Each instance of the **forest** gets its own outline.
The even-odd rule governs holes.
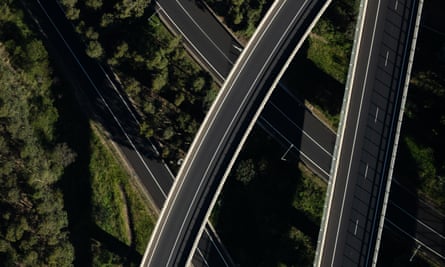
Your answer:
[[[119,1],[115,0],[104,2],[97,0],[80,1],[74,0],[61,0],[68,18],[72,20],[87,46],[86,53],[91,57],[96,58],[104,64],[109,64],[122,82],[123,87],[144,118],[144,122],[141,126],[141,133],[147,137],[157,140],[162,149],[161,153],[163,158],[170,162],[175,162],[184,156],[205,114],[217,92],[218,88],[210,75],[197,65],[187,53],[179,37],[174,37],[161,22],[155,14],[153,3],[147,0],[129,1]]]
[[[64,208],[63,196],[59,184],[60,178],[66,166],[73,162],[76,156],[67,145],[58,141],[56,125],[58,118],[58,111],[54,105],[53,98],[57,92],[53,92],[53,83],[54,79],[48,60],[48,55],[42,43],[24,21],[24,15],[13,0],[4,0],[0,5],[0,157],[0,189],[2,197],[0,201],[0,261],[3,266],[71,266],[74,255],[73,248],[69,241],[67,214]]]
[[[215,0],[204,0],[216,13],[217,15],[221,17],[223,22],[243,41],[245,41],[252,36],[257,26],[265,13],[273,2],[272,0],[221,0],[223,1]]]

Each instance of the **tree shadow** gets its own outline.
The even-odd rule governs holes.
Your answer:
[[[282,151],[278,149],[272,139],[256,128],[253,132],[238,160],[251,159],[257,164],[256,175],[247,185],[236,179],[234,172],[229,177],[220,198],[216,226],[217,231],[236,262],[241,266],[274,266],[281,262],[300,266],[310,264],[312,258],[307,255],[305,250],[300,248],[298,242],[290,237],[292,229],[296,228],[308,234],[315,243],[318,226],[314,225],[295,210],[292,205],[295,193],[300,182],[299,178],[301,175],[295,165],[280,159]],[[236,163],[233,170],[237,169]],[[305,231],[315,231],[310,233]]]
[[[129,246],[102,229],[94,223],[91,227],[91,238],[92,238],[100,242],[102,247],[113,253],[123,259],[125,266],[132,264],[136,265],[140,263],[142,259],[142,255],[137,252],[133,246]]]
[[[65,206],[67,213],[69,222],[68,227],[70,234],[70,238],[75,250],[75,266],[86,266],[91,265],[92,258],[90,246],[91,202],[91,189],[89,168],[90,156],[91,154],[89,141],[91,138],[91,133],[90,126],[87,119],[83,114],[79,113],[80,108],[78,104],[73,101],[74,93],[69,90],[67,84],[61,84],[58,89],[61,90],[60,95],[56,102],[59,113],[59,120],[58,125],[59,133],[63,142],[67,143],[70,148],[76,153],[76,161],[66,168],[61,180],[61,186],[63,191]]]
[[[306,41],[299,51],[295,58],[289,66],[282,79],[283,83],[287,85],[294,94],[300,99],[309,101],[313,105],[318,107],[329,115],[329,117],[337,117],[340,112],[343,98],[345,85],[339,82],[321,70],[311,61],[307,58],[308,42]]]

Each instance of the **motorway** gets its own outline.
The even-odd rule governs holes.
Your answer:
[[[240,53],[242,46],[215,18],[208,10],[206,6],[200,6],[197,1],[163,0],[157,0],[157,12],[164,22],[172,32],[181,36],[186,46],[191,53],[220,83],[224,82]],[[286,139],[293,141],[291,152],[299,152],[298,157],[322,177],[328,179],[328,173],[324,170],[329,168],[331,155],[325,149],[332,151],[335,143],[335,133],[325,125],[288,90],[280,83],[262,112],[258,121],[260,126],[278,140]],[[315,140],[315,144],[310,140]]]
[[[327,127],[302,104],[284,84],[280,83],[277,89],[275,89],[269,101],[266,105],[257,123],[280,143],[284,147],[282,160],[301,160],[328,183],[336,134]],[[195,54],[209,71],[218,70],[213,75],[225,78],[229,68],[232,66],[236,52],[233,48],[240,45],[217,21],[207,10],[190,1],[166,0],[159,0],[159,14],[172,31],[182,36],[192,54]],[[407,236],[412,240],[422,245],[422,250],[445,261],[443,230],[444,221],[442,216],[422,202],[405,201],[409,199],[414,200],[410,191],[404,190],[397,182],[392,184],[392,192],[390,196],[385,226],[397,231]]]
[[[249,132],[273,88],[277,75],[277,69],[281,70],[283,65],[288,62],[296,47],[307,33],[308,28],[327,2],[304,0],[281,0],[274,3],[244,50],[230,73],[199,130],[183,163],[158,221],[143,259],[142,266],[186,266],[189,262],[189,254],[193,252],[197,237],[201,234],[203,223],[207,218],[234,160]]]
[[[349,75],[349,82],[346,91],[342,114],[331,173],[332,177],[328,189],[328,198],[322,225],[316,258],[316,266],[374,266],[379,246],[382,223],[381,219],[385,214],[387,195],[392,176],[392,171],[403,109],[410,69],[409,64],[412,55],[413,38],[417,31],[416,23],[419,6],[418,0],[386,0],[370,1],[364,0],[362,12],[357,30],[356,49]]]
[[[171,185],[173,177],[166,167],[156,159],[154,149],[147,149],[146,141],[137,140],[138,132],[130,130],[140,127],[137,124],[138,119],[123,95],[116,94],[120,91],[110,87],[119,86],[113,79],[111,73],[84,55],[83,48],[78,44],[77,35],[73,33],[69,26],[64,25],[64,20],[52,6],[49,0],[43,4],[49,8],[51,16],[70,44],[71,52],[67,50],[57,33],[50,24],[44,22],[42,26],[48,36],[56,46],[60,57],[65,58],[72,68],[71,73],[77,75],[76,80],[84,82],[81,86],[85,93],[92,103],[95,117],[100,121],[107,122],[103,124],[117,144],[124,155],[141,180],[149,194],[153,197],[155,203],[160,208]],[[275,111],[280,114],[285,111],[286,116],[276,120],[277,113],[264,121],[268,113],[264,112],[258,123],[269,125],[274,122],[273,127],[264,127],[280,140],[283,145],[290,146],[290,153],[297,153],[306,164],[316,163],[315,170],[325,170],[318,172],[322,177],[324,173],[329,172],[330,159],[328,164],[318,160],[317,154],[311,156],[310,152],[321,154],[332,154],[335,137],[334,133],[325,127],[301,105],[298,105],[298,100],[287,106],[295,109],[288,111],[282,103],[295,97],[290,93],[281,89],[275,91],[264,111],[270,106],[277,106],[273,102],[280,103],[281,109]],[[402,220],[396,216],[391,216],[391,203],[395,202],[413,214],[417,213],[413,210],[409,210],[405,202],[397,200],[407,198],[402,193],[399,198],[391,196],[394,201],[390,201],[388,218],[397,229],[411,236],[415,235],[420,242],[425,243],[427,248],[432,248],[434,253],[438,251],[444,255],[440,249],[443,242],[443,237],[439,237],[418,226],[417,234],[408,231],[402,222],[409,221],[418,225],[435,221],[434,230],[443,228],[434,217],[432,211],[427,219],[420,213],[416,215],[420,220],[413,219],[411,215],[405,215],[412,220]],[[198,249],[194,262],[195,266],[229,266],[233,265],[219,242],[210,242],[218,239],[210,229],[205,231],[200,244],[201,253],[208,256],[209,260],[199,256],[200,252]],[[313,144],[308,144],[302,148],[302,153],[297,151],[299,143],[306,144],[308,140],[314,140]],[[39,17],[40,23],[47,19],[42,13]],[[294,122],[283,123],[290,117]],[[305,155],[303,151],[309,151],[309,156]],[[125,102],[119,103],[116,99],[121,99]],[[306,141],[300,141],[302,134]],[[318,147],[314,150],[303,148]],[[104,100],[108,103],[113,103],[113,105],[104,104]],[[72,52],[74,52],[77,59],[73,58]],[[118,116],[113,119],[112,113]],[[88,73],[94,73],[91,77]],[[124,132],[120,127],[125,128]],[[182,1],[186,3],[191,1]],[[313,133],[321,135],[317,136]]]
[[[114,143],[117,149],[137,177],[144,191],[158,210],[160,210],[173,183],[174,176],[159,157],[156,146],[140,135],[139,128],[140,118],[123,91],[119,83],[115,80],[112,72],[87,56],[85,52],[85,47],[80,41],[78,34],[74,32],[72,26],[65,17],[61,8],[53,1],[36,1],[36,4],[25,4],[29,12],[40,28],[50,49],[50,55],[63,60],[55,60],[55,63],[66,79],[72,83],[79,98],[88,116],[100,124]],[[209,224],[203,233],[201,242],[194,259],[195,266],[230,266],[234,265],[212,228]]]

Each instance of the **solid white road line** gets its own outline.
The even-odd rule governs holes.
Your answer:
[[[206,177],[210,169],[224,142],[238,115],[257,83],[262,74],[268,65],[278,47],[281,43],[284,38],[287,34],[291,26],[295,20],[300,14],[303,8],[309,0],[306,0],[300,9],[285,30],[284,34],[280,38],[271,53],[267,58],[265,63],[260,70],[251,86],[242,101],[224,134],[219,143],[216,150],[213,154],[211,159],[204,173],[203,177]],[[199,186],[195,193],[191,203],[188,209],[184,220],[181,225],[178,236],[177,236],[173,247],[171,251],[168,259],[167,264],[168,265],[173,256],[174,251],[184,228],[186,221],[190,214],[192,208],[194,204],[202,185],[203,185],[204,179],[201,179]],[[266,33],[272,22],[267,27],[262,36]],[[243,72],[240,70],[238,77]],[[186,177],[188,174],[188,170],[185,175]],[[251,56],[252,54],[254,50],[251,50]],[[250,57],[245,61],[249,61]],[[286,1],[283,1],[283,6]],[[278,10],[277,14],[280,12]],[[190,170],[190,168],[187,169]]]
[[[164,191],[156,179],[149,167],[148,167],[141,154],[137,149],[133,142],[127,133],[107,102],[94,83],[89,75],[84,68],[67,42],[64,38],[60,31],[43,6],[39,0],[37,0],[38,3],[50,22],[53,26],[56,31],[63,41],[66,46],[69,50],[72,55],[93,87],[108,110],[117,124],[136,153],[138,157],[142,162],[144,166],[151,176],[155,182],[155,183],[165,198],[166,196]]]
[[[445,236],[440,233],[434,229],[430,226],[425,223],[417,218],[413,216],[401,207],[396,204],[392,201],[391,200],[391,204],[400,210],[412,219],[416,221],[423,226],[440,237],[441,239],[445,239]]]
[[[443,259],[445,259],[445,256],[440,254],[440,253],[436,251],[415,237],[398,226],[387,218],[385,218],[385,221],[392,225],[394,227],[398,230],[414,240],[419,244],[420,244],[424,247],[428,249],[429,251],[433,253],[437,256]]]
[[[218,97],[214,102],[214,103],[209,111],[209,116],[211,116],[206,129],[203,128],[205,121],[203,123],[195,138],[198,136],[201,136],[201,131],[205,130],[202,136],[206,136],[209,130],[214,123],[216,116],[213,114],[218,114],[226,99],[229,93],[235,82],[251,57],[253,52],[257,47],[259,42],[256,42],[253,47],[250,51],[244,51],[248,54],[245,61],[241,63],[239,70],[235,75],[233,79],[229,81],[231,84],[227,90],[219,92],[225,94],[217,107]],[[200,149],[204,140],[200,139],[197,144],[192,144],[186,157],[185,162],[192,162]],[[153,251],[157,248],[159,240],[163,234],[165,223],[158,224],[155,228],[159,226],[161,228],[158,235],[149,246],[154,246]],[[173,203],[175,203],[178,193],[182,187],[185,179],[182,179],[179,184],[176,191],[171,190],[170,194],[176,194],[168,197],[173,197]],[[186,177],[190,169],[190,163],[187,167],[184,163],[182,166],[178,175],[182,176],[181,172],[185,172]],[[167,207],[162,211],[167,213],[166,218],[168,218],[173,207],[172,205]],[[285,2],[283,1],[277,12],[272,17],[271,21],[273,21],[283,6]],[[263,39],[262,38],[269,27],[270,23],[260,35],[259,39]],[[147,254],[144,256],[143,263],[148,256],[148,264],[150,264],[152,258]],[[198,147],[193,152],[192,150],[194,145]],[[187,160],[188,157],[192,157],[191,161]],[[212,110],[216,107],[216,111]],[[251,94],[249,91],[247,95]],[[192,152],[193,155],[189,154]],[[229,76],[230,79],[230,73]],[[162,218],[162,212],[161,215]]]
[[[327,150],[306,132],[301,128],[290,118],[278,107],[271,101],[270,100],[270,104],[280,113],[292,124],[301,132],[306,136],[322,150],[327,154],[332,157],[332,153]]]
[[[233,65],[234,63],[231,59],[226,56],[225,54],[217,45],[208,35],[200,26],[190,14],[183,6],[178,0],[176,0],[176,2],[180,7],[193,23],[202,33],[213,45],[223,56],[225,58],[226,58],[229,63]]]
[[[126,132],[118,119],[94,83],[89,75],[86,71],[73,51],[66,41],[61,33],[58,28],[50,17],[46,10],[41,4],[39,0],[38,1],[39,5],[63,41],[78,64],[81,68],[83,72],[98,94],[105,105],[124,134],[134,150],[146,169],[152,177],[164,198],[166,199],[167,195],[166,193],[160,185],[143,158]],[[137,123],[140,125],[134,114],[131,111],[126,102],[118,91],[118,90],[108,76],[100,64],[99,63],[100,68],[105,74],[107,78],[110,83],[118,93],[121,99],[124,103]],[[218,252],[227,266],[227,263],[218,248],[217,250]],[[163,163],[169,172],[173,181],[173,175],[168,167]],[[199,248],[198,247],[198,251],[201,255],[204,261],[206,261]],[[153,147],[155,146],[150,142]],[[215,248],[218,247],[214,244]],[[157,152],[157,150],[154,151]]]
[[[394,9],[397,10],[398,6],[398,0],[396,0],[395,3]]]
[[[385,68],[387,66],[389,54],[389,51],[387,51],[386,53],[385,64]]]
[[[230,266],[229,264],[223,256],[223,254],[218,247],[218,246],[215,245],[216,243],[214,239],[212,237],[207,228],[204,229],[206,230],[204,230],[212,243],[223,261],[225,266],[229,267]],[[208,223],[209,227],[211,227],[210,223],[209,225]],[[215,229],[214,232],[216,232]],[[220,242],[221,244],[223,243],[221,242]]]
[[[404,100],[404,96],[407,92],[409,79],[409,64],[410,59],[408,58],[408,67],[405,71],[405,75],[403,75],[403,67],[406,63],[408,53],[412,54],[408,56],[409,57],[413,56],[414,50],[413,53],[408,48],[409,44],[415,45],[415,41],[412,42],[406,41],[405,43],[400,72],[398,82],[399,85],[396,94],[396,104],[400,96],[401,100],[399,113],[399,119],[397,120],[396,116],[397,112],[393,112],[391,119],[391,121],[389,133],[395,133],[392,153],[389,156],[389,147],[390,143],[388,142],[386,148],[385,157],[383,162],[384,164],[382,169],[385,170],[389,160],[389,171],[386,177],[383,177],[383,172],[379,181],[383,181],[385,178],[389,180],[387,183],[380,182],[376,203],[381,202],[383,187],[386,184],[386,189],[383,195],[383,200],[382,209],[379,216],[380,220],[377,226],[375,230],[377,217],[376,215],[377,209],[375,209],[372,224],[371,233],[377,230],[376,244],[374,250],[374,255],[372,259],[374,266],[377,262],[380,239],[382,233],[387,202],[389,198],[389,192],[391,183],[392,171],[394,167],[397,150],[398,138],[397,132],[399,132],[401,127],[401,121],[403,116]],[[413,19],[415,14],[417,14],[411,6],[411,14],[409,18],[409,24],[406,32],[410,33],[413,26]],[[368,246],[367,258],[365,265],[369,265],[369,258],[371,246]],[[405,83],[402,87],[402,77],[405,77]],[[372,244],[374,235],[371,235],[371,242]],[[415,28],[414,29],[414,35],[415,33]]]
[[[374,43],[377,24],[379,16],[380,6],[381,1],[378,0],[377,7],[376,15],[374,23],[373,30],[370,47],[371,48],[368,57],[367,63],[364,80],[363,81],[362,92],[361,96],[359,109],[355,125],[354,135],[353,140],[351,153],[348,165],[348,169],[347,173],[345,189],[343,195],[342,203],[340,212],[340,216],[338,222],[341,222],[342,220],[346,198],[349,186],[350,179],[350,175],[356,142],[357,138],[359,123],[360,121],[363,103],[365,93],[371,58],[374,48]],[[340,231],[341,223],[338,223],[336,235],[334,244],[333,255],[335,255]],[[333,257],[331,261],[331,266],[334,266],[334,261],[335,257]]]
[[[262,117],[258,118],[260,119],[259,123],[261,123],[261,119],[263,121],[279,135],[290,145],[294,145],[292,146],[312,164],[316,167],[327,176],[329,176],[329,173],[327,172],[322,168],[315,162],[303,152],[300,150],[288,139],[279,131],[275,128],[266,120]]]
[[[342,109],[340,113],[340,118],[339,129],[337,132],[336,143],[334,149],[333,162],[330,170],[331,178],[328,183],[327,194],[325,204],[323,210],[323,214],[319,236],[317,240],[317,248],[315,257],[314,266],[320,267],[322,262],[325,248],[325,244],[328,227],[329,226],[333,200],[335,193],[335,187],[337,179],[337,174],[339,166],[339,158],[341,154],[346,126],[346,122],[348,117],[353,85],[355,80],[356,68],[362,40],[362,36],[367,12],[368,0],[361,0],[360,3],[358,19],[355,33],[353,46],[350,63],[349,64],[349,70],[345,90],[345,95],[343,99]]]
[[[207,64],[217,75],[223,82],[225,79],[225,77],[209,62],[205,56],[204,56],[184,33],[180,28],[168,14],[159,3],[158,0],[156,3],[159,8],[163,13],[176,28],[180,33],[187,41],[189,45],[191,45],[194,49]]]

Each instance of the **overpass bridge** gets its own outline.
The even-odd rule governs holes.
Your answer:
[[[124,107],[124,109],[125,109],[125,108]]]
[[[196,247],[197,241],[203,230],[204,223],[207,219],[233,163],[242,145],[283,72],[282,68],[288,64],[294,55],[301,44],[330,1],[290,0],[276,0],[269,10],[230,73],[199,130],[180,169],[157,223],[144,256],[141,266],[184,266],[190,263],[192,254]]]
[[[296,156],[328,182],[329,178],[329,168],[331,164],[335,134],[320,122],[284,85],[280,83],[265,107],[258,121],[259,125],[278,141],[287,151],[282,155],[289,159],[292,154]],[[182,35],[191,53],[198,57],[200,62],[210,71],[217,71],[213,76],[218,76],[223,80],[236,58],[233,47],[241,46],[216,20],[206,8],[198,7],[192,2],[169,0],[160,0],[159,5],[159,14],[174,33]],[[412,199],[409,192],[403,190],[397,183],[394,189],[400,192],[396,197],[392,195],[389,205],[390,209],[398,212],[390,212],[385,225],[397,230],[402,233],[407,235],[421,245],[428,252],[441,258],[445,255],[439,246],[443,242],[440,231],[436,222],[433,229],[430,225],[431,220],[437,221],[432,212],[417,212],[415,208],[405,205],[405,201],[399,201],[407,198]],[[401,221],[396,214],[404,213],[404,218],[409,218]],[[424,210],[426,205],[422,204],[417,208]],[[417,231],[413,232],[413,225],[417,225]]]
[[[358,24],[341,116],[330,174],[331,178],[328,185],[327,196],[316,254],[315,266],[376,266],[381,236],[384,223],[403,112],[407,91],[423,0],[380,0],[374,1],[362,0]]]

